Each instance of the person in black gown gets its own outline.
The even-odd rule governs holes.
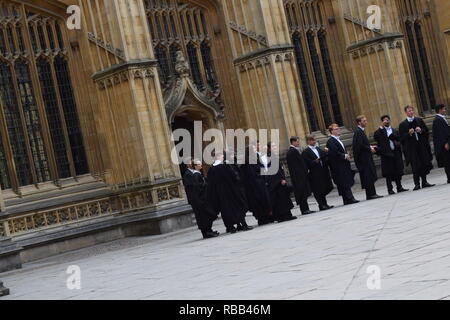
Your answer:
[[[286,179],[284,168],[277,153],[278,148],[275,144],[270,142],[267,146],[267,159],[269,159],[268,166],[269,170],[276,172],[267,176],[268,180],[268,189],[272,206],[272,212],[274,220],[278,222],[282,222],[297,219],[297,217],[293,216],[291,211],[294,207],[291,197],[292,187],[289,186]],[[273,166],[278,166],[278,168],[274,168]]]
[[[253,228],[248,226],[245,219],[248,211],[247,201],[245,195],[242,191],[242,185],[240,175],[235,165],[226,161],[224,154],[217,154],[215,162],[208,172],[208,189],[207,196],[208,202],[214,213],[221,214],[227,233],[235,233],[238,231],[247,231]]]
[[[261,163],[255,149],[254,150],[251,146],[245,149],[245,163],[240,168],[242,179],[245,189],[246,196],[250,213],[251,211],[257,220],[259,225],[265,225],[273,222],[272,211],[271,205],[266,182],[266,176],[262,174],[264,167]]]
[[[374,139],[377,143],[378,148],[377,150],[377,154],[381,159],[381,164],[382,174],[386,181],[388,192],[390,195],[395,194],[393,186],[393,182],[395,181],[398,193],[409,191],[402,187],[402,178],[404,174],[404,164],[402,150],[398,130],[391,127],[391,120],[389,115],[385,115],[381,117],[382,124],[378,130],[374,133]]]
[[[407,165],[411,165],[414,177],[415,186],[414,191],[421,189],[420,180],[422,180],[422,188],[434,187],[434,184],[428,183],[427,176],[431,171],[433,167],[432,163],[433,157],[429,140],[429,130],[422,118],[415,117],[415,112],[414,107],[408,105],[405,109],[407,119],[402,122],[399,127],[400,140],[402,144],[404,154]]]
[[[434,148],[436,157],[440,168],[445,168],[447,179],[447,183],[450,183],[450,127],[446,115],[447,111],[445,105],[442,104],[435,107],[436,115],[433,124],[433,132]]]
[[[335,206],[328,205],[326,197],[334,188],[331,177],[328,160],[328,149],[322,149],[317,147],[317,140],[312,135],[308,135],[306,139],[308,146],[304,151],[302,155],[306,163],[309,170],[308,177],[310,186],[321,211],[329,210]]]
[[[202,164],[200,160],[195,160],[190,164],[188,163],[183,177],[183,181],[188,201],[194,212],[198,227],[205,239],[211,238],[219,236],[218,232],[212,230],[213,221],[218,217],[208,206],[206,201],[207,183],[201,171],[202,169]]]

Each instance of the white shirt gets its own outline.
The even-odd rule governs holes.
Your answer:
[[[360,126],[358,126],[361,130],[365,131],[365,128],[364,128]]]
[[[415,119],[415,117],[412,118],[408,117],[407,118],[408,122],[410,122],[410,123],[414,121]],[[416,140],[419,141],[419,137],[417,132],[415,132]]]
[[[332,137],[336,139],[341,145],[345,151],[346,153],[346,149],[345,146],[340,139],[340,138],[341,137],[332,135]]]
[[[220,160],[216,160],[213,165],[213,166],[217,166],[222,164],[223,162]]]
[[[317,147],[313,146],[309,146],[310,149],[314,152],[318,159],[319,157],[320,159],[320,155],[317,149]]]
[[[260,158],[261,162],[266,170],[267,172],[268,166],[268,159],[267,155],[261,155]]]
[[[393,133],[393,131],[392,127],[384,127],[385,130],[386,128],[387,134],[388,139]],[[390,148],[393,150],[395,150],[395,145],[393,141],[389,139],[390,143]]]

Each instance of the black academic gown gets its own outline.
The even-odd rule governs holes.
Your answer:
[[[361,179],[361,184],[363,189],[372,188],[378,179],[376,169],[374,162],[370,144],[366,134],[364,130],[358,127],[354,134],[353,139],[353,152],[355,164],[358,169]]]
[[[235,168],[227,164],[222,164],[211,167],[208,173],[208,182],[207,199],[210,206],[215,214],[221,213],[224,223],[227,228],[231,228],[235,225],[244,221],[248,208],[246,197],[242,191],[242,186],[240,177]]]
[[[199,229],[205,231],[210,231],[212,226],[213,221],[218,217],[207,205],[206,197],[207,195],[207,183],[201,173],[194,173],[189,170],[186,170],[182,180],[184,184],[188,202],[192,207],[194,212]]]
[[[382,176],[386,178],[398,179],[404,175],[404,164],[403,159],[402,150],[400,145],[395,144],[395,141],[400,142],[399,137],[399,132],[394,127],[390,137],[388,137],[386,128],[380,128],[374,133],[374,139],[377,143],[378,149],[376,154],[380,156],[381,160]],[[392,150],[391,145],[391,140],[394,144],[394,150]]]
[[[262,222],[270,220],[270,214],[272,210],[268,190],[266,185],[266,181],[265,177],[261,174],[261,170],[262,166],[259,164],[246,164],[241,166],[240,170],[247,200],[249,209],[253,214],[257,220]]]
[[[399,128],[400,140],[402,143],[403,150],[405,157],[406,164],[411,166],[414,174],[421,175],[428,175],[433,167],[432,163],[433,157],[429,140],[429,131],[424,121],[420,118],[415,118],[413,122],[410,123],[407,119],[400,124]],[[417,134],[418,139],[417,141],[416,134],[409,135],[409,131],[412,127],[414,129],[418,127],[422,128],[422,134]]]
[[[445,144],[450,143],[450,127],[445,120],[445,119],[437,115],[433,123],[433,137],[435,153],[438,162],[439,168],[445,168],[450,167],[450,151],[445,150]]]
[[[268,189],[270,196],[272,207],[272,212],[274,220],[280,221],[293,216],[291,211],[294,207],[293,203],[290,196],[292,191],[288,185],[282,185],[281,181],[286,179],[284,168],[280,160],[279,162],[279,168],[276,174],[267,176],[268,185]],[[269,162],[269,166],[271,165]]]
[[[332,136],[327,143],[327,147],[329,150],[328,156],[329,158],[329,163],[332,175],[333,180],[338,187],[338,188],[343,189],[351,188],[354,184],[354,174],[352,170],[350,161],[345,159],[346,150],[342,148],[341,144],[334,138]]]
[[[309,183],[313,191],[316,196],[326,196],[334,189],[329,168],[328,154],[323,150],[317,147],[321,161],[320,163],[314,162],[318,159],[315,153],[308,147],[303,151],[303,157],[309,169],[308,177]]]
[[[293,147],[290,147],[287,153],[287,162],[290,175],[294,189],[294,193],[297,203],[299,204],[303,201],[307,200],[310,195],[311,197],[311,188],[309,184],[308,175],[308,168],[303,157],[299,150]]]

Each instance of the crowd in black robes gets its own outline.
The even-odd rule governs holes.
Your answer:
[[[450,151],[445,149],[445,145],[450,143],[450,127],[446,119],[441,116],[437,115],[433,123],[433,136],[435,152],[439,168],[445,168],[448,182],[450,183]]]
[[[411,166],[414,176],[416,188],[420,187],[420,177],[422,179],[423,184],[427,184],[426,177],[431,171],[433,167],[432,163],[433,157],[429,140],[429,131],[423,119],[415,117],[411,122],[408,118],[400,124],[399,129],[400,140],[402,143],[406,164]],[[421,133],[414,132],[412,135],[409,133],[410,129],[416,129],[418,126],[422,129]]]
[[[375,164],[373,158],[372,148],[365,132],[362,128],[358,127],[354,134],[353,139],[353,153],[355,164],[358,169],[360,175],[362,188],[365,189],[367,198],[369,199],[376,195],[375,183],[378,179]]]
[[[304,159],[309,170],[308,177],[308,181],[318,205],[320,210],[325,210],[331,208],[327,202],[326,197],[334,188],[332,181],[329,167],[328,154],[324,150],[320,148],[316,148],[319,154],[319,159],[317,156],[309,146],[303,151],[302,155]]]

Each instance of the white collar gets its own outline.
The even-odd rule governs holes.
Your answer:
[[[408,117],[407,118],[408,122],[411,122],[415,120],[415,117],[412,118]]]
[[[217,166],[222,164],[224,163],[220,160],[215,160],[214,164],[213,165],[213,166]]]
[[[437,116],[439,116],[446,120],[447,120],[446,116],[445,115],[437,114]]]
[[[340,136],[338,136],[332,135],[332,137],[338,140],[340,140]]]
[[[309,148],[315,150],[317,150],[317,147],[315,146],[308,145]]]
[[[387,130],[392,130],[392,127],[391,126],[387,127],[383,126],[382,128],[386,129]]]
[[[359,128],[364,131],[365,131],[365,128],[364,128],[360,126],[357,127]]]

